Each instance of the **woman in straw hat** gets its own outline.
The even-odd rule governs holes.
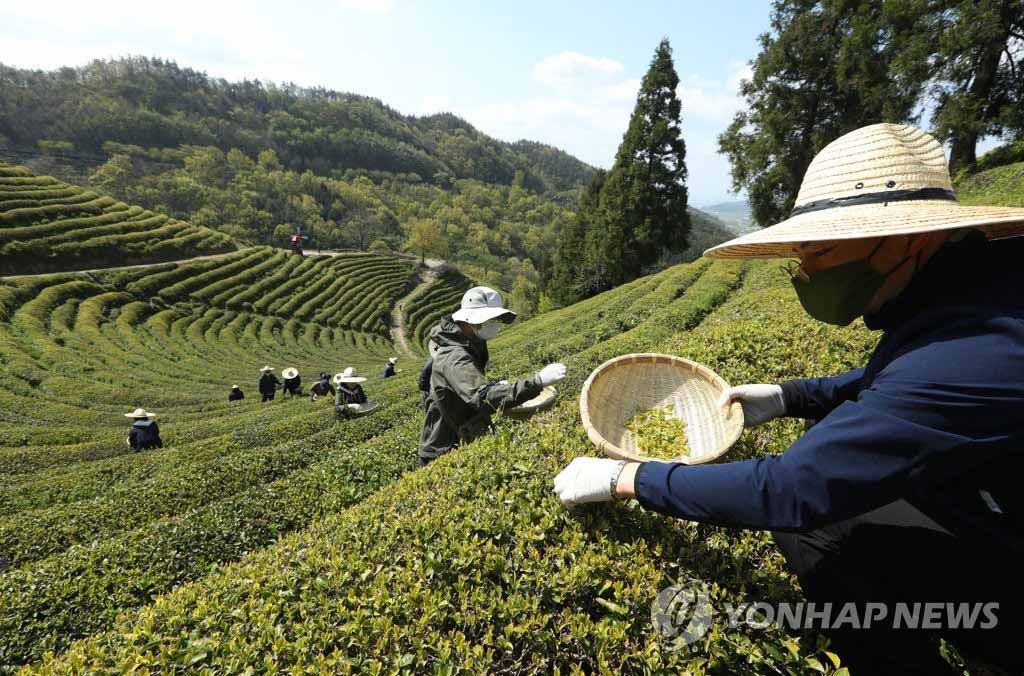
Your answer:
[[[389,378],[395,376],[397,372],[396,370],[397,358],[395,357],[390,357],[388,360],[383,373],[383,378]]]
[[[281,384],[277,377],[273,373],[273,368],[266,364],[260,371],[261,375],[258,382],[258,389],[262,397],[261,402],[266,402],[274,399],[277,386]]]
[[[1023,661],[1015,643],[1023,610],[1016,567],[1024,547],[1024,506],[1018,486],[1024,463],[1024,240],[1009,239],[1024,234],[1024,209],[960,206],[955,199],[941,146],[930,136],[908,125],[882,124],[861,128],[831,143],[810,163],[791,219],[716,247],[706,254],[718,258],[788,257],[797,259],[790,271],[798,299],[812,318],[842,326],[863,315],[867,327],[885,332],[867,366],[835,377],[735,387],[724,394],[722,404],[739,401],[748,427],[782,416],[821,420],[782,455],[722,464],[689,466],[673,463],[623,463],[608,459],[576,458],[555,480],[555,490],[566,505],[635,496],[643,506],[673,516],[725,526],[770,530],[809,600],[839,609],[852,602],[863,629],[820,621],[834,648],[854,673],[944,673],[948,668],[936,650],[935,637],[945,635],[974,656],[1019,669]],[[940,601],[942,612],[910,632],[895,619],[900,602],[914,608]]]
[[[462,443],[471,441],[485,433],[490,427],[492,413],[516,406],[537,396],[545,386],[563,380],[567,368],[561,363],[549,364],[531,378],[510,383],[489,381],[483,372],[489,360],[488,341],[496,337],[502,325],[513,322],[517,314],[503,307],[502,295],[489,287],[473,287],[464,294],[459,310],[442,318],[430,334],[429,391],[425,397],[426,415],[418,450],[418,465],[423,466]],[[425,364],[421,380],[429,369]]]
[[[143,408],[138,408],[134,411],[123,415],[134,420],[128,432],[126,443],[133,449],[137,451],[152,448],[162,448],[163,446],[158,425],[155,420],[155,414],[148,412]]]

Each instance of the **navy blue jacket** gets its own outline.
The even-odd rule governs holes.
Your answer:
[[[1024,508],[1020,484],[1024,477],[1024,290],[1024,238],[989,243],[973,235],[959,243],[946,245],[919,273],[903,293],[865,321],[870,328],[885,331],[867,366],[835,377],[794,381],[782,384],[788,416],[823,419],[781,455],[722,464],[690,466],[674,463],[647,462],[638,470],[636,496],[646,508],[683,518],[727,526],[801,532],[834,523],[904,498],[955,534],[1024,551]]]

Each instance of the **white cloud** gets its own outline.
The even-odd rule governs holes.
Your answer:
[[[452,101],[448,96],[442,95],[430,95],[422,98],[414,104],[414,108],[411,113],[422,116],[444,112],[451,112],[454,108]]]
[[[339,0],[340,7],[352,10],[369,13],[389,13],[393,8],[394,4],[393,0]]]
[[[624,71],[624,65],[610,58],[596,58],[572,51],[564,51],[546,57],[536,64],[533,69],[534,78],[540,83],[553,88],[564,88],[585,85],[592,82],[605,80]]]

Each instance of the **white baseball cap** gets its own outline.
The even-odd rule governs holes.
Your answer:
[[[506,323],[511,323],[517,317],[516,313],[503,307],[503,299],[499,292],[487,287],[479,286],[472,288],[465,293],[461,302],[461,308],[451,315],[454,320],[479,325],[491,320],[496,320]]]

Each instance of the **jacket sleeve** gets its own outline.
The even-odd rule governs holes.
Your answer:
[[[860,390],[864,369],[858,368],[837,376],[789,381],[781,384],[785,403],[787,416],[820,420],[844,402],[856,399]]]
[[[913,494],[928,486],[943,485],[998,456],[992,445],[972,445],[972,439],[992,439],[1007,434],[1007,426],[1024,395],[1011,359],[995,359],[996,364],[984,370],[978,361],[966,366],[962,359],[953,359],[967,347],[951,345],[952,352],[940,348],[895,360],[856,399],[843,402],[781,455],[716,465],[647,462],[637,472],[636,493],[641,504],[655,511],[696,521],[736,527],[790,531],[805,531],[831,524]],[[830,396],[842,396],[844,380],[832,380],[810,390]],[[1001,346],[974,345],[987,353],[995,353]]]
[[[491,413],[516,406],[537,396],[543,388],[530,379],[506,383],[494,382],[488,380],[468,355],[464,355],[457,358],[444,375],[447,381],[457,396],[477,411]]]

